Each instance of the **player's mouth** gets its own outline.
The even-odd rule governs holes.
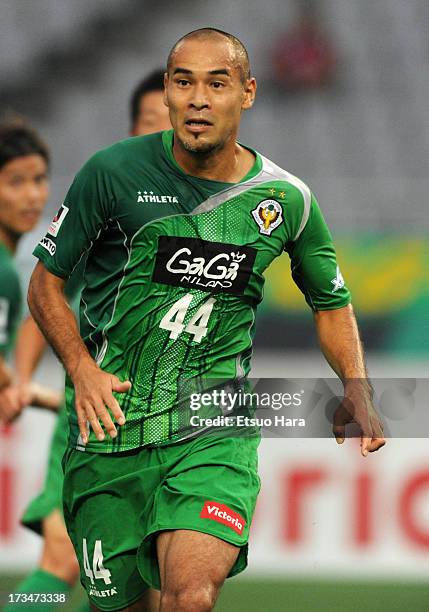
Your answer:
[[[37,222],[39,220],[41,213],[41,211],[37,210],[25,210],[21,212],[21,216],[26,222],[33,223]]]
[[[185,121],[186,129],[192,133],[196,133],[196,134],[204,132],[214,125],[205,119],[197,118],[191,118]]]

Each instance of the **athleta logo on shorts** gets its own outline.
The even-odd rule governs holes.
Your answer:
[[[114,587],[110,588],[112,589],[103,590],[99,590],[95,588],[91,587],[90,588],[89,595],[95,597],[110,597],[114,595],[117,595],[118,593],[117,589]]]
[[[48,233],[55,237],[56,237],[61,226],[68,212],[69,212],[69,208],[62,204],[58,212],[52,220],[48,229]]]
[[[223,524],[234,530],[237,534],[242,535],[245,524],[246,526],[246,521],[238,514],[233,511],[226,505],[212,501],[206,501],[200,514],[200,518],[205,518],[213,520]]]
[[[247,286],[253,267],[257,251],[251,247],[208,241],[194,238],[159,236],[158,251],[153,276],[153,281],[170,285],[186,287],[193,287],[210,292],[242,293]]]

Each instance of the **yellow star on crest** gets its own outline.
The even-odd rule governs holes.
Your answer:
[[[283,191],[279,193],[279,195],[281,198],[285,198],[285,194],[286,196],[285,191],[284,193]]]
[[[274,188],[272,188],[269,190],[272,196],[274,196],[274,195],[276,191]]]

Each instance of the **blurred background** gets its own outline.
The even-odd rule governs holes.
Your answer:
[[[122,0],[0,0],[0,111],[22,112],[35,126],[53,149],[52,192],[46,217],[36,232],[23,240],[18,263],[26,280],[33,266],[32,248],[59,207],[73,175],[93,152],[128,135],[128,98],[138,80],[164,63],[171,45],[186,32],[206,25],[236,34],[248,48],[258,87],[257,103],[243,118],[240,139],[308,183],[317,197],[334,236],[342,272],[352,293],[366,349],[370,374],[375,377],[429,377],[429,254],[427,198],[429,191],[429,3],[425,0],[219,0],[215,2]],[[217,610],[314,611],[404,609],[414,612],[429,610],[429,450],[425,438],[392,440],[380,454],[363,460],[353,441],[338,449],[333,440],[263,440],[260,456],[263,485],[253,528],[249,570],[244,576],[227,582]],[[41,546],[37,537],[18,526],[18,515],[42,482],[53,416],[30,410],[14,428],[0,434],[0,592],[9,592],[20,575],[35,563]],[[317,348],[311,313],[291,281],[286,254],[267,273],[265,296],[257,322],[254,375],[264,377],[312,377],[332,375]],[[61,372],[52,355],[44,361],[39,377],[61,386]]]

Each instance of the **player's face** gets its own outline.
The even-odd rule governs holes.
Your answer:
[[[164,130],[171,129],[171,126],[168,109],[164,103],[162,90],[148,92],[140,98],[139,109],[139,114],[133,127],[132,132],[132,136],[141,136]]]
[[[184,148],[193,153],[207,153],[220,149],[231,140],[235,141],[238,131],[242,111],[252,106],[256,88],[255,79],[248,79],[244,84],[233,44],[220,37],[219,39],[191,39],[183,41],[174,53],[171,67],[165,81],[166,88],[165,97],[170,113],[171,122],[175,131],[175,136]]]
[[[47,165],[42,156],[36,154],[16,158],[4,165],[0,170],[0,228],[19,236],[33,229],[39,220],[46,202],[49,190],[47,172]]]

